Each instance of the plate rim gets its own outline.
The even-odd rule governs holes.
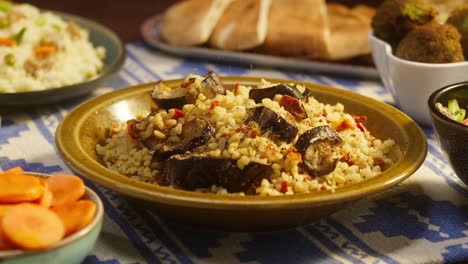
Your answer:
[[[70,112],[60,123],[56,130],[55,143],[60,156],[81,175],[103,186],[131,197],[153,202],[163,203],[173,205],[218,209],[222,209],[226,206],[235,210],[256,209],[262,210],[286,206],[290,208],[304,208],[316,205],[332,204],[338,201],[351,200],[386,189],[408,178],[421,166],[425,159],[428,147],[425,135],[420,127],[407,115],[392,106],[369,97],[341,89],[314,83],[264,77],[272,82],[285,82],[301,84],[313,89],[318,89],[332,94],[352,96],[367,103],[377,104],[380,110],[398,120],[402,125],[406,138],[405,144],[410,146],[398,162],[388,169],[386,174],[358,183],[338,188],[335,192],[323,191],[314,193],[277,196],[237,196],[200,193],[163,187],[135,180],[112,171],[89,157],[78,142],[79,133],[78,129],[87,117],[82,114],[89,115],[101,106],[108,104],[107,100],[111,98],[115,101],[136,94],[146,90],[155,83],[148,83],[132,86],[115,91],[87,100]],[[246,82],[259,83],[262,77],[227,76],[219,76],[224,83]],[[169,86],[183,81],[183,79],[173,79],[165,81]],[[75,119],[82,116],[78,123]],[[103,174],[112,175],[111,179]],[[92,168],[90,164],[98,167]],[[72,155],[78,153],[78,156]]]

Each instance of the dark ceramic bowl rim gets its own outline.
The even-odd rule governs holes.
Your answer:
[[[94,77],[78,83],[35,91],[25,91],[5,93],[0,93],[0,97],[7,97],[12,100],[25,95],[32,96],[48,96],[64,90],[73,89],[80,89],[81,86],[87,86],[91,85],[96,86],[96,84],[102,80],[111,76],[118,71],[124,64],[126,56],[126,51],[123,43],[119,36],[111,29],[104,25],[84,17],[64,12],[53,10],[41,9],[41,12],[50,12],[58,16],[66,21],[74,21],[83,22],[92,26],[92,28],[96,29],[100,32],[104,32],[116,45],[118,50],[118,54],[114,60],[109,64],[104,63],[104,68],[99,74]],[[84,27],[87,31],[91,28]],[[9,104],[6,105],[16,105],[15,103]],[[81,96],[81,93],[77,94]]]
[[[454,128],[461,129],[468,133],[468,126],[451,119],[438,110],[435,103],[438,103],[441,96],[448,93],[452,92],[452,91],[465,88],[468,89],[468,81],[463,81],[465,82],[460,82],[448,85],[441,88],[433,92],[430,96],[428,100],[428,106],[432,114],[436,116],[446,125],[450,126]]]

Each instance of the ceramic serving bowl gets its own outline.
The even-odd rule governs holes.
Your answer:
[[[373,59],[385,87],[389,89],[401,110],[407,114],[419,123],[427,126],[431,126],[431,120],[429,112],[426,105],[430,95],[436,90],[447,85],[468,80],[468,62],[446,63],[436,64],[415,62],[401,59],[392,54],[392,48],[389,44],[370,33],[369,35]]]
[[[0,250],[0,263],[5,264],[20,264],[43,263],[63,263],[78,264],[91,252],[101,231],[104,212],[104,207],[98,195],[87,186],[83,199],[88,199],[96,204],[96,214],[92,222],[79,231],[65,238],[54,246],[44,250]],[[26,174],[42,177],[49,177],[50,175],[38,173],[28,172]]]
[[[118,35],[108,28],[91,20],[79,16],[57,11],[50,11],[67,21],[73,21],[81,27],[89,31],[89,37],[94,46],[103,46],[106,50],[106,57],[104,61],[104,66],[101,72],[97,76],[83,82],[71,85],[55,88],[37,91],[9,93],[0,93],[0,106],[17,106],[21,107],[25,105],[38,105],[58,102],[63,100],[85,95],[98,88],[111,79],[120,69],[123,65],[126,55],[123,44]]]
[[[440,112],[436,106],[437,103],[441,103],[443,106],[447,107],[449,100],[456,99],[462,109],[468,109],[468,81],[446,86],[435,91],[428,99],[428,108],[431,114],[434,128],[443,152],[457,176],[466,184],[468,185],[468,148],[466,144],[468,136],[468,126],[457,122],[449,118]]]
[[[95,152],[95,146],[103,140],[106,130],[112,122],[123,122],[134,117],[142,110],[149,111],[152,103],[150,92],[156,83],[151,83],[119,90],[92,99],[82,104],[69,113],[56,129],[56,145],[61,157],[82,175],[104,186],[134,199],[141,205],[160,215],[177,221],[217,228],[233,230],[261,230],[305,224],[327,215],[357,199],[380,191],[395,185],[410,176],[424,161],[427,151],[427,145],[425,137],[418,125],[406,115],[393,107],[370,98],[351,92],[316,84],[268,78],[269,81],[277,83],[297,83],[309,88],[315,98],[322,102],[334,104],[340,102],[344,104],[346,112],[369,117],[366,126],[377,138],[393,138],[402,150],[403,155],[400,161],[379,176],[359,183],[338,189],[334,192],[325,191],[313,193],[271,197],[215,195],[175,189],[142,182],[117,173],[105,167]],[[234,77],[222,77],[223,84],[229,88],[238,83],[249,85],[257,85],[262,78]],[[170,86],[181,85],[183,79],[164,81]]]

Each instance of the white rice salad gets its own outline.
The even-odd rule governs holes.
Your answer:
[[[86,30],[81,28],[72,21],[65,21],[58,16],[50,12],[42,12],[34,6],[27,4],[19,4],[0,0],[0,93],[10,93],[42,90],[80,83],[97,75],[103,67],[103,60],[106,50],[102,47],[94,47],[89,40],[89,34]]]
[[[307,118],[295,118],[283,104],[285,95],[277,94],[271,99],[266,98],[257,103],[249,97],[249,90],[270,87],[276,85],[263,80],[256,88],[237,84],[233,90],[226,89],[225,95],[219,93],[210,99],[200,92],[194,102],[185,104],[179,109],[157,109],[153,113],[143,112],[133,120],[124,123],[114,124],[109,129],[109,136],[104,143],[96,145],[96,152],[108,168],[132,178],[150,183],[167,185],[171,187],[218,194],[234,194],[238,195],[253,194],[265,196],[315,192],[329,190],[333,191],[337,188],[372,178],[380,174],[400,158],[401,153],[393,139],[376,139],[364,126],[367,117],[358,117],[344,112],[344,106],[339,103],[335,105],[324,104],[309,96],[300,100]],[[237,171],[245,169],[251,164],[260,164],[268,167],[270,175],[264,175],[253,186],[253,192],[247,193],[242,190],[230,191],[224,186],[194,186],[187,188],[179,185],[170,177],[164,179],[166,159],[155,159],[155,151],[141,142],[146,142],[134,136],[135,128],[146,129],[139,126],[145,121],[149,122],[151,138],[165,144],[175,144],[185,140],[183,130],[184,124],[197,118],[202,118],[210,123],[214,129],[210,137],[192,152],[202,151],[203,155],[212,159],[207,173],[214,173],[221,164],[221,159],[234,160]],[[342,138],[342,143],[334,147],[334,152],[329,158],[334,160],[332,170],[322,175],[317,175],[303,164],[306,153],[297,149],[298,140],[306,131],[318,126],[328,126]],[[276,131],[264,129],[252,120],[252,108],[266,106],[297,128],[297,134],[289,141],[274,135]],[[205,77],[196,75],[189,75],[181,86],[188,90],[198,88]],[[298,85],[290,85],[303,93],[305,88]],[[188,174],[192,167],[187,167],[184,174]],[[193,167],[197,167],[200,162],[196,162]]]

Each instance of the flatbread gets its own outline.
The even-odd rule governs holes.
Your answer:
[[[327,17],[326,5],[324,0],[272,0],[268,20],[268,26],[267,35],[263,44],[259,47],[258,52],[282,56],[292,56],[299,57],[306,56],[312,58],[326,57],[328,53],[329,39],[330,35]]]
[[[271,0],[236,0],[231,3],[225,11],[215,27],[209,41],[210,45],[213,47],[226,50],[244,50],[253,48],[263,43],[265,39],[267,31],[267,21]]]
[[[164,14],[161,26],[161,33],[164,39],[170,44],[182,46],[191,46],[204,44],[209,38],[218,20],[232,0],[186,0],[177,3],[169,7]]]
[[[361,5],[359,5],[353,8],[349,8],[340,4],[331,3],[327,5],[330,32],[329,53],[325,59],[330,60],[346,60],[358,56],[368,54],[371,52],[368,37],[369,33],[371,30],[371,19],[375,12],[373,8]]]

